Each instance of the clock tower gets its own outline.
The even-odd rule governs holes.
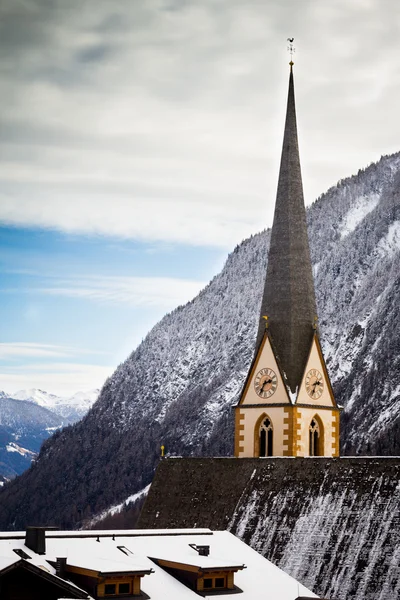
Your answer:
[[[286,119],[275,209],[268,259],[268,264],[254,357],[238,404],[235,409],[235,457],[293,456],[322,456],[331,457],[339,455],[339,409],[333,394],[319,339],[313,277],[309,248],[298,145],[293,74],[293,63],[291,60]]]

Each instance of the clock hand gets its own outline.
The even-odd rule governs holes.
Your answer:
[[[264,386],[267,384],[272,383],[272,379],[268,379],[270,380],[265,380],[262,385],[261,388],[261,392],[265,391],[264,390]]]

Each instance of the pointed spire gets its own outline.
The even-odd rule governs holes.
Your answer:
[[[267,271],[256,346],[257,351],[262,340],[265,329],[264,316],[268,316],[269,331],[283,372],[286,376],[290,390],[294,392],[300,385],[314,333],[316,310],[314,287],[309,247],[302,183],[297,133],[293,71],[293,63],[291,60],[286,119],[274,219],[272,230]]]

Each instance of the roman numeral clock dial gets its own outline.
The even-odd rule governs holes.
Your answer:
[[[255,377],[254,384],[255,390],[258,395],[262,398],[267,399],[271,397],[275,392],[277,388],[277,377],[274,371],[268,368],[264,368],[259,371]]]
[[[306,375],[305,382],[306,390],[308,395],[313,399],[319,399],[323,392],[324,388],[324,384],[323,380],[322,375],[317,369],[311,369]]]

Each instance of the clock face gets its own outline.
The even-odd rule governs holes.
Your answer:
[[[254,385],[256,393],[262,398],[266,399],[272,396],[275,392],[277,388],[277,377],[274,371],[268,368],[264,368],[259,371],[255,377],[254,381]]]
[[[311,369],[306,375],[305,382],[306,390],[309,396],[313,399],[319,399],[323,392],[324,388],[324,384],[323,380],[322,375],[317,369]]]

